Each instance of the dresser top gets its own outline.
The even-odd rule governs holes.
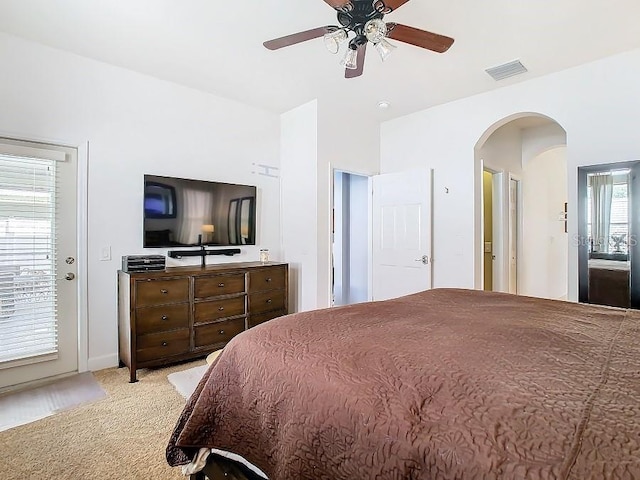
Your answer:
[[[199,265],[195,265],[174,267],[168,267],[163,270],[132,272],[126,272],[120,269],[119,272],[135,277],[142,277],[146,278],[153,277],[159,277],[171,275],[194,275],[232,271],[237,270],[242,270],[278,266],[285,266],[289,264],[280,262],[234,262],[208,265],[203,268]]]

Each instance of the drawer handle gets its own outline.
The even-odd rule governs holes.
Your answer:
[[[266,282],[271,282],[272,280],[272,278],[268,277],[267,279],[266,277]]]
[[[272,299],[268,299],[266,302],[267,304],[271,304],[272,303]]]
[[[218,311],[222,311],[220,312],[224,311],[224,307],[222,306],[221,305],[218,309]]]
[[[225,331],[223,330],[219,330],[219,334],[222,335],[224,335]]]
[[[168,345],[169,344],[165,341],[163,341],[161,345],[164,347],[167,347]]]
[[[166,321],[168,320],[168,316],[164,315],[162,315],[161,319],[162,321]]]
[[[223,288],[225,285],[224,283],[219,283],[218,286],[219,288]]]
[[[159,291],[163,294],[168,294],[168,290],[166,289],[162,289]]]

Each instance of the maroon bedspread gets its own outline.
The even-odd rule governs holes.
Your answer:
[[[167,459],[172,466],[188,462],[198,447],[213,447],[235,452],[261,468],[271,480],[324,479],[640,479],[640,312],[474,291],[441,289],[381,302],[294,314],[260,325],[234,338],[205,376],[180,417],[167,449]]]

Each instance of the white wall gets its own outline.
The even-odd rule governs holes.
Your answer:
[[[301,277],[291,279],[299,288],[294,311],[328,307],[331,305],[331,214],[333,169],[366,175],[378,173],[379,165],[379,128],[375,116],[355,120],[346,105],[333,105],[331,99],[321,101],[315,100],[283,114],[281,134],[283,246],[285,260],[291,263]]]
[[[503,172],[512,174],[518,176],[522,175],[522,144],[523,146],[522,134],[523,130],[515,125],[511,124],[506,124],[495,131],[479,149],[478,154],[484,163],[485,167],[490,169],[495,172]]]
[[[426,164],[434,168],[434,262],[433,281],[435,287],[454,286],[472,288],[479,284],[474,266],[474,257],[477,250],[474,234],[479,228],[480,216],[475,214],[478,204],[479,172],[474,170],[474,146],[489,127],[506,118],[522,112],[537,112],[555,119],[567,132],[568,191],[569,209],[569,239],[577,232],[577,203],[576,166],[636,159],[640,157],[640,138],[635,129],[640,122],[640,49],[557,73],[439,106],[384,123],[381,128],[381,172],[399,171]],[[577,299],[577,249],[571,245],[569,252],[569,299]]]
[[[522,145],[522,165],[524,166],[534,158],[550,149],[567,145],[567,135],[564,129],[558,123],[552,122],[538,127],[525,128],[521,131]]]
[[[564,222],[558,220],[567,199],[567,174],[566,147],[559,147],[547,151],[525,163],[522,179],[522,251],[520,256],[518,282],[520,294],[546,298],[559,299],[567,297],[568,234],[564,232]]]
[[[336,169],[367,176],[379,173],[379,156],[380,136],[379,123],[374,110],[376,107],[372,105],[372,115],[365,117],[358,117],[350,109],[349,105],[335,104],[332,99],[323,99],[318,101],[318,154],[317,177],[318,194],[317,201],[317,215],[318,261],[316,275],[318,280],[317,289],[317,308],[330,307],[331,291],[331,223],[332,171]]]
[[[318,212],[318,194],[317,173],[318,166],[317,109],[317,101],[312,101],[288,112],[281,116],[281,158],[282,246],[285,261],[289,262],[290,272],[290,312],[311,310],[317,307],[319,283],[317,272],[319,259]]]
[[[26,139],[45,140],[72,145],[89,144],[88,175],[88,291],[89,368],[96,369],[117,365],[116,274],[123,255],[147,253],[165,253],[165,250],[142,250],[142,200],[143,174],[148,173],[258,185],[258,246],[242,248],[242,255],[228,258],[208,257],[207,262],[257,260],[260,246],[269,248],[273,259],[281,259],[280,238],[279,179],[260,175],[256,163],[279,167],[279,116],[207,94],[5,35],[0,33],[0,134]],[[112,261],[98,261],[102,246],[111,246]]]

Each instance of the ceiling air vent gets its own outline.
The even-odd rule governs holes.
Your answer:
[[[498,81],[510,77],[524,73],[528,71],[526,67],[518,60],[516,60],[511,62],[501,65],[487,69],[486,71],[494,80]]]

